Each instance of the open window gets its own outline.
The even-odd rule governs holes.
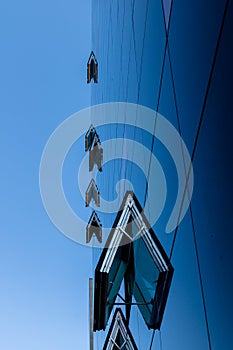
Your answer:
[[[99,171],[102,171],[103,155],[103,151],[99,137],[93,125],[90,125],[90,126],[85,136],[85,152],[89,151],[89,171],[93,170],[95,164],[96,164]]]
[[[94,307],[94,331],[104,329],[109,318],[112,310],[123,279],[124,275],[126,271],[129,260],[129,255],[130,249],[129,245],[124,245],[117,248],[113,248],[114,252],[114,258],[112,261],[112,256],[107,257],[107,251],[104,249],[103,253],[100,259],[95,272],[95,282]]]
[[[91,124],[85,136],[85,150],[86,152],[91,150],[94,146],[94,145],[98,143],[100,144],[100,140],[95,128],[93,128],[95,127]]]
[[[102,171],[103,155],[103,150],[99,141],[95,140],[94,141],[89,154],[89,171],[92,171],[94,168],[95,163],[99,171]]]
[[[129,322],[130,312],[130,303],[133,295],[148,328],[159,329],[161,324],[166,303],[174,270],[167,256],[158,239],[149,224],[138,201],[132,192],[128,190],[125,197],[98,263],[95,272],[94,320],[94,331],[105,329],[108,320],[120,288],[123,279],[125,279],[125,295],[127,322]]]
[[[98,83],[98,63],[93,51],[92,51],[88,60],[87,65],[87,83],[90,83],[93,78],[94,82],[94,83]]]
[[[117,308],[114,314],[112,322],[107,336],[105,342],[103,349],[104,350],[138,350],[132,335],[128,327],[124,316],[120,308]]]
[[[91,181],[86,191],[85,196],[85,202],[86,206],[89,206],[90,202],[93,200],[98,208],[100,205],[100,194],[97,186],[94,179],[91,179]]]
[[[100,243],[102,242],[102,226],[100,221],[95,211],[93,211],[86,228],[86,243],[89,243],[91,240],[94,234]]]

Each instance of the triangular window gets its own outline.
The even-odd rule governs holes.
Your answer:
[[[137,347],[130,331],[128,327],[124,316],[121,310],[122,309],[117,308],[113,317],[112,323],[111,323],[109,331],[104,345],[103,350],[137,350]]]

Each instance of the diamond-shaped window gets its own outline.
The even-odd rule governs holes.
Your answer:
[[[125,279],[125,296],[127,321],[129,321],[130,309],[129,305],[133,295],[146,324],[149,328],[158,329],[160,328],[174,270],[165,252],[147,220],[139,203],[133,193],[127,192],[112,229],[95,271],[94,324],[94,331],[98,330],[105,329],[108,320],[119,291],[123,279]]]

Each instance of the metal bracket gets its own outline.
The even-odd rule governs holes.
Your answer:
[[[119,302],[115,303],[107,303],[110,305],[134,305],[132,306],[137,305],[137,306],[140,305],[149,305],[153,304],[153,298],[150,302],[140,303],[127,303],[123,297],[118,293],[117,292],[117,296],[124,302],[122,303]]]

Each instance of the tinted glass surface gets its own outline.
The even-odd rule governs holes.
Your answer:
[[[211,339],[213,348],[227,350],[233,347],[231,334],[232,294],[231,270],[232,252],[231,218],[232,214],[232,117],[233,113],[232,100],[232,31],[232,0],[228,12],[216,62],[194,159],[194,168],[195,184],[192,205],[194,225],[189,212],[179,227],[171,259],[175,272],[163,320],[161,331],[163,349],[179,349],[204,350],[209,348],[196,252],[198,251]],[[140,80],[140,56],[142,52],[143,30],[145,24],[147,1],[111,2],[111,12],[106,2],[99,12],[100,3],[96,3],[95,30],[93,34],[93,45],[103,63],[99,69],[102,80],[98,86],[93,86],[92,103],[122,100],[141,103],[154,108],[158,105],[158,109],[181,133],[191,153],[192,152],[205,97],[226,2],[222,1],[194,1],[188,2],[173,0],[169,36],[169,48],[164,56],[165,42],[165,24],[162,28],[163,19],[160,2],[150,0],[146,28],[144,55],[146,64],[142,63],[141,78]],[[131,329],[139,348],[149,348],[152,336],[136,307],[132,307],[130,325]],[[164,233],[165,216],[157,222],[155,231],[168,254],[171,250],[174,234],[168,235]],[[170,194],[175,195],[177,181],[171,165],[161,151],[163,168],[174,177],[168,186]],[[166,19],[170,10],[170,2],[163,0]],[[157,349],[160,343],[159,336],[156,333],[152,349]],[[137,267],[143,276],[152,281],[142,266]],[[166,216],[172,208],[172,200],[168,197]],[[118,23],[120,29],[116,31],[109,23]],[[113,130],[104,130],[111,136],[117,133]],[[104,336],[100,333],[96,337],[100,343]],[[159,84],[162,71],[163,71],[160,95]],[[142,182],[135,182],[135,188],[140,187]],[[155,143],[154,152],[158,152],[159,146]],[[194,228],[196,233],[197,249],[194,240]],[[136,39],[134,43],[133,25]],[[133,10],[135,18],[132,22]],[[163,57],[165,61],[162,69]]]

